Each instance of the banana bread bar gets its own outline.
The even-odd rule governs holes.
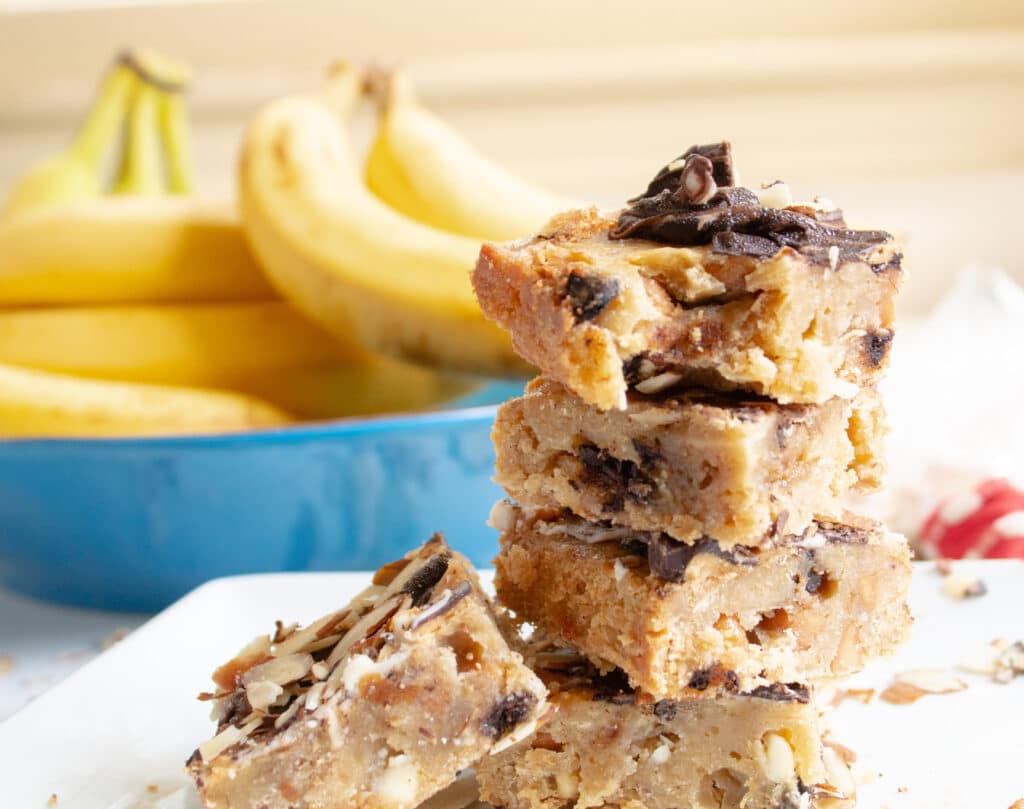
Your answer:
[[[321,809],[411,809],[453,781],[458,771],[530,734],[548,709],[544,685],[506,644],[473,570],[463,557],[451,551],[439,534],[424,546],[376,572],[373,584],[347,606],[303,628],[279,626],[273,637],[261,636],[213,674],[219,693],[205,696],[216,699],[217,734],[199,747],[187,763],[204,805],[212,809],[317,807]]]
[[[685,543],[711,536],[726,547],[736,544],[756,545],[776,533],[800,533],[816,515],[833,513],[848,490],[870,491],[881,483],[884,412],[876,391],[864,388],[853,400],[834,398],[820,405],[780,405],[750,396],[691,390],[650,398],[631,393],[628,409],[603,412],[583,402],[560,383],[540,378],[529,385],[525,395],[500,406],[493,430],[497,458],[495,479],[515,500],[532,506],[565,505],[584,518],[645,530],[664,532]]]
[[[625,407],[627,388],[651,392],[677,383],[749,391],[785,402],[819,402],[876,381],[884,368],[893,334],[894,301],[901,279],[901,254],[889,233],[848,230],[841,212],[828,205],[793,205],[778,185],[756,192],[735,185],[728,143],[693,148],[660,171],[646,192],[617,214],[603,215],[595,209],[568,212],[554,218],[539,235],[525,241],[484,245],[472,280],[484,314],[511,332],[514,345],[521,356],[589,402],[603,409]]]
[[[816,523],[803,534],[754,551],[740,546],[727,551],[711,539],[687,546],[664,536],[587,522],[560,510],[528,510],[503,501],[492,511],[492,523],[502,531],[496,566],[496,587],[500,601],[520,619],[539,627],[552,638],[575,647],[599,664],[623,668],[634,686],[661,697],[688,697],[709,689],[750,691],[774,682],[810,682],[853,674],[869,660],[893,651],[907,636],[911,620],[906,602],[911,572],[907,542],[875,522],[848,515],[846,523]]]
[[[535,666],[551,690],[551,700],[557,709],[552,719],[532,737],[480,763],[477,771],[482,799],[505,809],[552,809],[602,807],[629,809],[819,809],[852,806],[856,785],[842,757],[822,742],[816,709],[802,686],[777,685],[754,696],[728,695],[715,699],[653,700],[628,688],[617,671],[601,676],[567,650],[536,653]]]

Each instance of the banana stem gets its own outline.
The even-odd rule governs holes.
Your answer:
[[[68,151],[77,159],[97,171],[111,143],[122,130],[129,97],[136,79],[133,71],[126,65],[119,61],[108,73],[101,86],[97,97],[85,118]]]
[[[160,95],[159,103],[160,129],[167,172],[168,189],[173,194],[187,194],[192,191],[194,183],[191,144],[186,105],[181,91],[162,91]]]
[[[159,89],[137,79],[130,105],[127,138],[119,174],[113,190],[115,194],[141,195],[162,193],[166,190],[164,174],[159,123]]]

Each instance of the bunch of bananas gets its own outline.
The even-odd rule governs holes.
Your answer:
[[[465,373],[514,373],[523,370],[504,335],[481,316],[468,280],[481,240],[525,236],[567,203],[517,180],[482,157],[418,103],[404,74],[367,73],[352,65],[337,65],[322,89],[273,101],[256,115],[246,131],[239,171],[239,206],[205,203],[193,196],[187,117],[183,96],[188,70],[150,52],[133,52],[116,60],[70,148],[25,173],[0,212],[0,436],[165,434],[228,431],[285,424],[295,420],[416,409],[462,394],[472,385]],[[347,120],[358,104],[370,96],[377,100],[379,127],[363,175],[347,139]]]

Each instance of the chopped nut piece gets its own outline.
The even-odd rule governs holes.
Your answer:
[[[988,591],[982,579],[952,574],[945,577],[943,583],[943,592],[951,598],[960,599],[982,596]]]
[[[895,678],[896,682],[908,684],[917,688],[926,693],[935,694],[953,693],[967,688],[967,684],[944,669],[916,669],[897,674]]]

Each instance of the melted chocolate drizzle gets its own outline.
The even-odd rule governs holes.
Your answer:
[[[729,143],[694,146],[659,172],[642,195],[632,199],[609,235],[611,239],[642,238],[679,246],[710,246],[714,253],[769,258],[787,246],[816,263],[835,265],[836,261],[863,260],[876,248],[893,238],[885,231],[861,231],[848,229],[840,211],[821,212],[809,207],[768,208],[760,205],[756,195],[749,189],[732,185],[735,180]]]

